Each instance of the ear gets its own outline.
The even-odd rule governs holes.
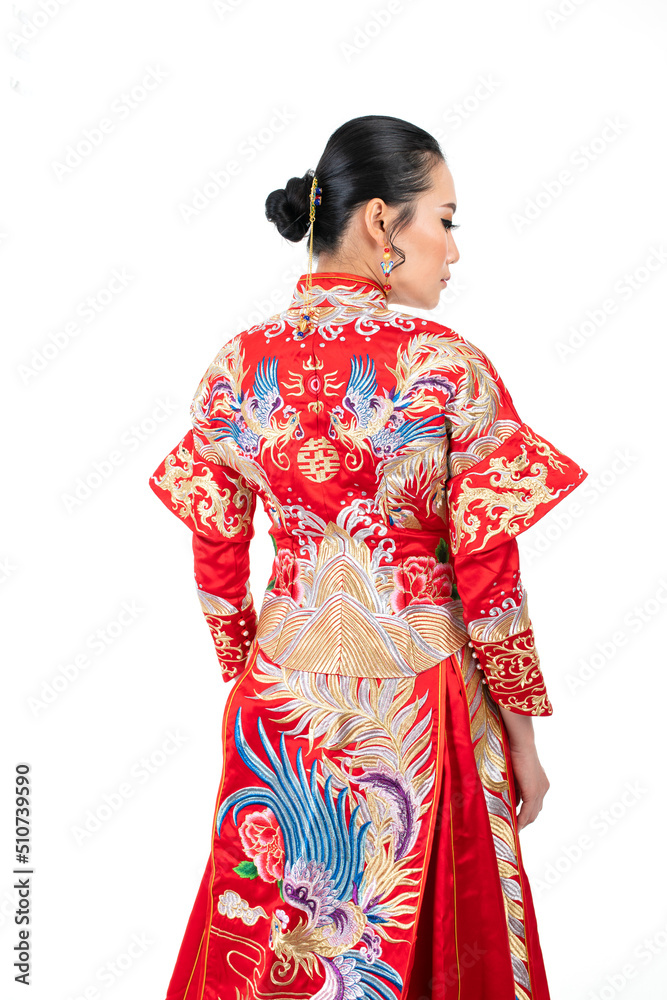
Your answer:
[[[386,232],[388,224],[388,220],[389,210],[385,202],[380,198],[373,198],[367,204],[363,216],[363,221],[370,238],[380,246],[384,246],[387,238]]]

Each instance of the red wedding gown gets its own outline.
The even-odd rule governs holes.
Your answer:
[[[297,282],[289,308],[226,342],[201,379],[191,406],[192,426],[153,473],[149,486],[192,532],[196,584],[224,678],[235,679],[223,711],[223,772],[215,804],[210,854],[167,993],[167,1000],[516,1000],[549,1000],[531,892],[521,858],[514,782],[507,735],[498,705],[532,716],[551,714],[519,570],[517,536],[581,484],[588,473],[521,420],[497,371],[485,353],[446,326],[388,308],[382,286],[357,274],[315,272],[311,291],[317,328],[303,336],[296,326],[305,301],[306,274]],[[270,517],[275,559],[258,618],[249,587],[249,545],[257,496]]]

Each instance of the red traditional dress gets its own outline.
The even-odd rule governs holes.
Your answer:
[[[296,329],[305,298],[306,274],[297,281],[290,307],[226,342],[201,379],[191,406],[192,426],[154,471],[149,486],[192,532],[196,584],[225,679],[235,678],[224,709],[223,769],[214,812],[210,856],[169,986],[167,1000],[431,1000],[549,1000],[530,887],[522,863],[508,738],[498,705],[535,717],[551,714],[520,575],[516,538],[582,482],[588,473],[524,423],[491,360],[449,327],[387,307],[383,287],[355,273],[315,272],[311,291],[317,327],[305,336]],[[258,496],[270,518],[275,558],[258,617],[249,587],[249,546]]]

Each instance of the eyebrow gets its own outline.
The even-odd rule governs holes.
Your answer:
[[[447,207],[452,208],[453,214],[456,210],[456,204],[454,203],[446,203],[438,206],[436,206],[440,208],[443,207]]]

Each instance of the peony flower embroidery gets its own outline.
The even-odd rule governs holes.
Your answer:
[[[257,811],[247,814],[238,830],[245,855],[255,864],[259,877],[264,881],[271,882],[282,879],[285,855],[283,837],[275,815],[268,807],[261,811]]]
[[[439,605],[447,603],[452,596],[453,570],[449,562],[441,562],[431,556],[412,556],[407,558],[403,564],[393,570],[394,591],[391,596],[391,604],[394,611],[398,612],[409,605],[414,603]]]
[[[275,582],[272,590],[272,594],[285,594],[291,597],[298,604],[303,600],[305,591],[300,579],[300,570],[299,563],[292,549],[279,548],[274,560],[274,574]]]

